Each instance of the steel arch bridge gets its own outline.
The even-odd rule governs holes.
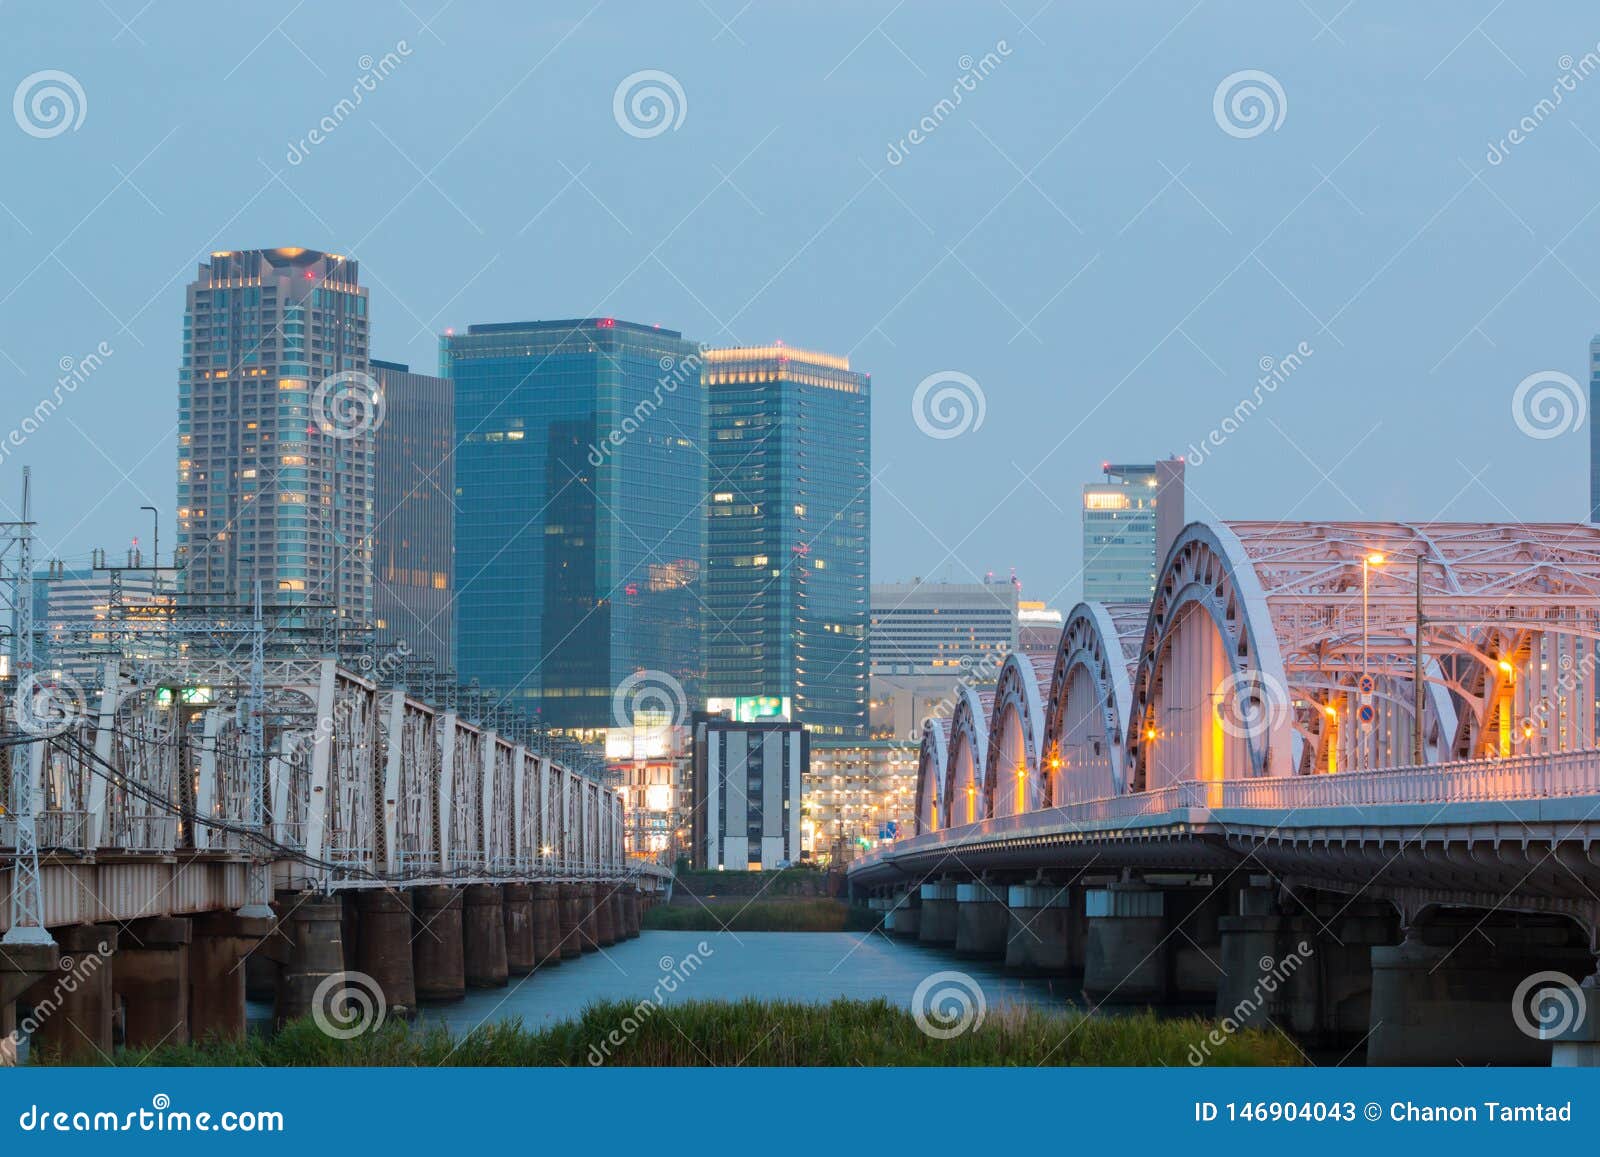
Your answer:
[[[1600,638],[1600,527],[1578,523],[1196,522],[1184,527],[1167,554],[1149,607],[1082,603],[1069,614],[1053,661],[1009,657],[992,692],[961,688],[952,717],[925,722],[919,759],[915,834],[1186,785],[1557,754],[1597,747],[1595,655]]]

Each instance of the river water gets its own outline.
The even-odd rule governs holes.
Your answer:
[[[958,969],[980,985],[989,1011],[1007,1006],[1068,1007],[1076,994],[1060,981],[1018,979],[988,962],[960,960],[947,951],[889,939],[879,933],[754,933],[647,931],[638,937],[511,981],[505,989],[470,990],[462,1002],[423,1009],[422,1018],[463,1034],[485,1023],[518,1018],[530,1029],[577,1017],[586,1005],[609,998],[635,1002],[654,993],[664,976],[674,975],[677,991],[659,996],[664,1006],[690,999],[735,1000],[749,997],[823,1003],[837,998],[884,999],[910,1009],[916,986],[933,973]],[[693,955],[700,962],[684,967]]]

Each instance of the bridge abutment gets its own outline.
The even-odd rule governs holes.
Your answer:
[[[186,918],[157,917],[132,922],[125,928],[123,945],[117,953],[111,981],[114,998],[121,1004],[124,1042],[129,1049],[151,1049],[162,1043],[182,1045],[190,1042],[189,1008],[190,1002],[190,946],[193,937],[192,922]]]
[[[1166,929],[1165,895],[1159,890],[1141,883],[1116,883],[1084,893],[1088,930],[1085,957],[1084,992],[1098,1003],[1139,1004],[1163,1002],[1170,992],[1169,955],[1165,941]]]
[[[888,931],[896,937],[915,940],[919,937],[922,911],[917,902],[919,898],[914,891],[906,891],[897,895],[893,902],[893,918]]]
[[[957,936],[957,885],[949,880],[920,884],[921,916],[918,937],[920,943],[939,945],[955,944]]]
[[[463,923],[463,957],[465,982],[468,987],[479,988],[501,987],[507,984],[509,976],[502,894],[499,885],[477,884],[465,888]]]
[[[441,1002],[459,1000],[465,995],[465,977],[463,927],[463,900],[461,890],[447,886],[433,885],[416,888],[412,894],[416,925],[412,940],[414,982],[418,1001]]]
[[[384,996],[389,1015],[408,1017],[414,1013],[417,1002],[412,946],[413,914],[405,893],[384,889],[374,889],[357,892],[355,902],[359,928],[355,954],[356,968],[374,979]]]

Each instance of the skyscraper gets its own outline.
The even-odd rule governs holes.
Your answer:
[[[1148,603],[1152,599],[1157,570],[1167,547],[1182,525],[1184,461],[1180,457],[1148,465],[1103,464],[1104,481],[1083,486],[1083,560],[1084,600],[1111,603]]]
[[[450,381],[436,376],[411,372],[406,365],[372,359],[369,363],[383,402],[384,418],[375,431],[375,515],[372,539],[373,573],[373,609],[378,646],[387,650],[403,643],[412,657],[429,659],[440,672],[452,666],[452,568],[454,512],[453,480],[454,408]]]
[[[613,724],[613,695],[629,676],[648,671],[658,687],[676,681],[689,707],[696,701],[700,668],[700,576],[704,555],[704,408],[697,348],[674,331],[607,318],[478,325],[442,339],[441,371],[453,384],[456,428],[456,659],[459,676],[475,680],[548,725],[583,740],[596,739]]]
[[[368,388],[368,292],[359,285],[356,261],[302,248],[214,252],[187,289],[179,388],[178,533],[176,556],[186,603],[248,602],[258,581],[267,599],[335,607],[341,626],[363,628],[371,619],[370,546],[373,480],[372,427],[382,417]]]
[[[707,541],[706,624],[707,696],[712,697],[771,696],[791,700],[791,718],[821,735],[860,739],[867,726],[870,468],[870,377],[850,370],[847,358],[778,346],[710,350],[704,355],[711,477]]]

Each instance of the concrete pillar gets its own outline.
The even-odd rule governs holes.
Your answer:
[[[591,883],[578,886],[579,903],[578,908],[581,950],[586,952],[596,950],[599,946],[599,923],[596,908],[596,886]]]
[[[275,1021],[280,1027],[290,1021],[311,1015],[315,1007],[317,990],[327,978],[346,970],[342,935],[343,905],[339,898],[305,893],[286,902],[284,915],[278,925],[290,941],[289,960],[281,969],[275,1005]]]
[[[642,899],[637,888],[629,888],[625,894],[628,938],[638,938],[641,934]]]
[[[1213,1005],[1224,981],[1219,968],[1221,953],[1220,920],[1229,913],[1228,896],[1225,890],[1208,886],[1191,886],[1164,890],[1171,976],[1171,996],[1174,1000],[1206,1006]]]
[[[532,888],[526,884],[511,883],[503,886],[504,933],[506,948],[507,967],[510,975],[521,976],[531,973],[537,965],[533,911]]]
[[[921,943],[941,945],[954,944],[957,934],[957,885],[951,881],[920,884],[921,916],[918,938]]]
[[[32,1024],[31,1048],[70,1062],[97,1062],[109,1058],[114,1047],[112,979],[118,945],[118,927],[112,924],[70,926],[51,930],[60,950],[56,970],[39,978],[21,998],[29,1013],[22,1019],[25,1027]]]
[[[583,929],[582,894],[578,885],[564,884],[558,886],[559,935],[558,940],[559,955],[564,960],[578,957],[584,949]]]
[[[136,920],[124,928],[112,975],[112,992],[123,1009],[123,1041],[128,1049],[146,1051],[163,1044],[183,1045],[189,1043],[190,963],[189,948],[192,938],[192,922],[187,919],[165,917]]]
[[[620,887],[614,887],[609,900],[614,938],[614,942],[621,942],[628,938],[626,903],[627,899],[624,889]]]
[[[267,917],[241,917],[233,913],[215,912],[196,917],[191,922],[191,941],[188,948],[189,966],[189,1032],[195,1042],[211,1039],[241,1039],[246,1033],[247,963],[269,949],[275,922]]]
[[[412,939],[413,965],[416,991],[419,1002],[460,1000],[465,994],[465,982],[462,891],[456,888],[435,885],[416,888],[412,895],[412,906],[417,920]]]
[[[919,936],[921,924],[921,910],[916,901],[920,898],[914,892],[908,891],[899,895],[894,902],[892,934],[899,938],[915,940]]]
[[[1552,1043],[1551,1067],[1600,1067],[1600,987],[1596,987],[1600,978],[1592,975],[1582,981],[1580,991],[1581,1001],[1576,1008],[1576,1015],[1565,1018],[1567,1024],[1555,1023],[1541,1030],[1542,1038]]]
[[[9,1067],[17,1064],[16,1035],[18,1028],[17,1000],[41,978],[57,971],[60,951],[57,943],[7,945],[0,955],[0,1067]]]
[[[559,964],[562,956],[561,945],[562,924],[560,910],[562,901],[559,886],[551,884],[537,884],[531,886],[531,909],[535,967],[545,967]]]
[[[1000,958],[1005,956],[1009,921],[1005,887],[985,881],[957,884],[957,923],[955,949],[957,956],[977,958]]]
[[[1411,929],[1407,939],[1397,946],[1372,947],[1373,982],[1367,1055],[1369,1065],[1449,1065],[1516,1064],[1547,1065],[1552,1062],[1552,1040],[1540,1038],[1539,1025],[1524,1001],[1520,1026],[1514,1013],[1519,985],[1540,972],[1561,972],[1570,977],[1583,975],[1594,967],[1589,951],[1555,944],[1540,946],[1534,929],[1510,929],[1492,926],[1482,929],[1492,944],[1467,929],[1440,936],[1437,929]]]
[[[385,889],[369,889],[355,893],[355,906],[358,918],[358,933],[355,969],[372,977],[383,994],[387,1009],[386,1015],[408,1017],[415,1012],[417,1001],[412,947],[413,913],[404,893]]]
[[[615,922],[615,911],[612,903],[613,885],[605,883],[595,885],[594,895],[595,939],[598,947],[608,947],[615,943],[618,937]]]
[[[1169,956],[1165,943],[1165,905],[1163,892],[1140,883],[1114,883],[1102,889],[1090,889],[1084,894],[1088,926],[1085,960],[1084,991],[1094,1001],[1122,1004],[1156,1003],[1165,999],[1169,991]]]
[[[501,888],[496,885],[480,884],[467,886],[463,916],[465,980],[468,986],[478,988],[500,987],[508,983],[508,964]]]
[[[1071,887],[1045,883],[1010,886],[1007,895],[1009,915],[1005,960],[1006,969],[1025,975],[1064,976],[1071,971],[1072,906],[1076,897]]]
[[[1352,1048],[1366,1036],[1371,1022],[1372,970],[1371,951],[1376,946],[1395,945],[1400,939],[1397,917],[1389,903],[1354,903],[1342,914],[1337,911],[1292,917],[1280,945],[1278,972],[1294,967],[1288,981],[1287,1028],[1298,1037],[1320,1046]],[[1324,921],[1335,921],[1324,933]]]

